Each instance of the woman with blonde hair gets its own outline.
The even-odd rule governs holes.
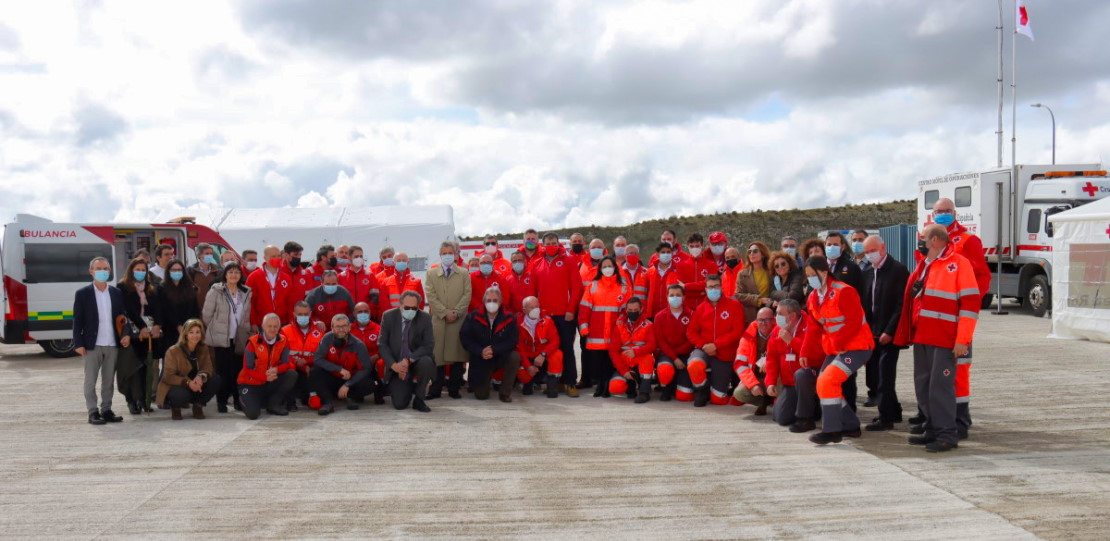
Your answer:
[[[770,252],[766,244],[758,241],[749,244],[746,252],[744,269],[737,274],[736,283],[735,298],[743,305],[745,314],[745,322],[755,321],[758,310],[763,307],[770,307],[772,302],[770,294],[773,289],[773,280],[770,268]]]
[[[219,377],[215,374],[211,352],[204,339],[205,328],[200,319],[188,319],[183,325],[178,342],[166,351],[163,373],[157,389],[157,403],[164,409],[171,409],[172,420],[182,420],[181,409],[191,404],[194,419],[205,419],[203,407],[214,395],[221,382]]]

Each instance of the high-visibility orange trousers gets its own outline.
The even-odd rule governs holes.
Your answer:
[[[842,384],[865,365],[871,354],[870,350],[848,351],[841,355],[831,355],[826,358],[816,384],[816,390],[822,408],[823,426],[822,431],[826,433],[859,431],[860,425],[858,417],[844,398]]]
[[[546,369],[546,373],[560,378],[563,372],[563,364],[564,358],[562,352],[558,350],[547,357],[545,364],[541,369]],[[517,371],[517,381],[526,384],[531,382],[533,378],[524,367]],[[493,374],[491,379],[495,382],[499,383],[503,380],[504,370],[499,368]],[[534,358],[528,358],[529,362],[534,362]]]

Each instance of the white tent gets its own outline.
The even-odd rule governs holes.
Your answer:
[[[1049,221],[1054,228],[1052,265],[1053,269],[1052,298],[1053,337],[1062,338],[1079,338],[1110,343],[1110,198],[1105,198],[1050,217]]]
[[[199,210],[166,210],[155,217],[154,222],[161,222],[183,216],[196,217],[196,222],[213,228],[239,252],[248,249],[260,250],[271,243],[280,247],[287,241],[296,241],[304,247],[304,259],[312,262],[317,248],[323,244],[340,245],[358,245],[364,248],[368,261],[376,261],[379,249],[385,245],[410,255],[410,266],[415,272],[423,271],[429,263],[427,259],[437,257],[440,243],[446,240],[455,240],[453,209],[447,205],[433,206],[398,206],[331,208],[277,208],[255,209],[246,208]]]

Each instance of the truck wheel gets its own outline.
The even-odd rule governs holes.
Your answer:
[[[994,294],[987,294],[983,296],[980,309],[982,310],[986,310],[991,309],[994,298]]]
[[[1031,278],[1029,287],[1024,299],[1026,308],[1032,310],[1034,317],[1043,317],[1049,308],[1051,301],[1049,285],[1045,275],[1038,275]]]
[[[57,358],[66,358],[76,356],[75,348],[73,340],[44,340],[37,342],[49,356]]]

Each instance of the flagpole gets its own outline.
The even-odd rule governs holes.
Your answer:
[[[997,168],[1001,169],[1003,164],[1003,121],[1004,99],[1004,68],[1003,64],[1004,50],[1004,27],[1003,0],[998,0],[999,21],[997,26],[998,38],[998,75],[997,79],[998,93],[998,114],[997,129],[996,133],[997,137]]]
[[[1012,120],[1011,127],[1012,135],[1011,139],[1012,153],[1011,160],[1013,180],[1015,186],[1017,186],[1017,180],[1016,145],[1016,66],[1016,57],[1017,27],[1015,23],[1012,39],[1011,87],[1012,113]],[[1015,0],[1015,9],[1014,20],[1017,21],[1017,3]]]

